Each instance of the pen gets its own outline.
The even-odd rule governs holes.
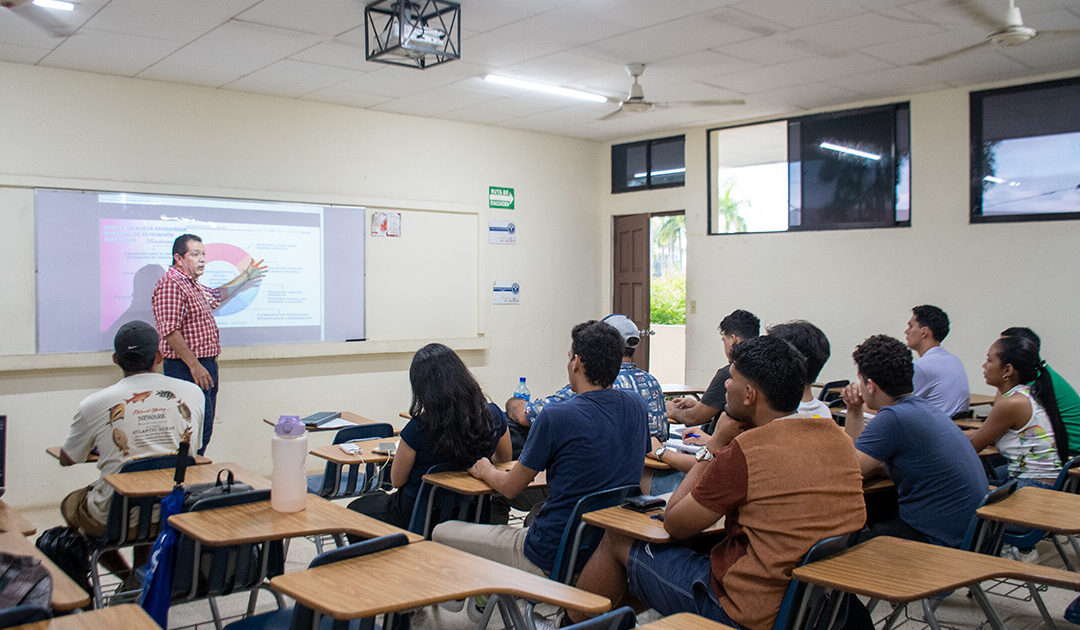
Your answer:
[[[688,432],[683,435],[684,440],[686,438],[700,437],[700,435],[692,432]]]

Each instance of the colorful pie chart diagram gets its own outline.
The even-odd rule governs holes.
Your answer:
[[[233,245],[225,243],[206,243],[206,264],[204,274],[200,280],[202,284],[211,287],[218,287],[235,278],[239,273],[250,265],[253,259],[251,255],[242,249]],[[216,311],[215,315],[220,317],[230,315],[241,311],[247,307],[256,299],[259,289],[258,285],[249,284],[242,291],[237,294]]]

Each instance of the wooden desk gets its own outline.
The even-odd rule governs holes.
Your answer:
[[[16,532],[26,536],[33,535],[36,531],[36,527],[15,509],[0,500],[0,532]]]
[[[651,457],[646,456],[644,460],[644,467],[653,470],[668,470],[673,469],[671,465]]]
[[[869,480],[864,480],[863,485],[863,489],[864,495],[881,491],[892,488],[895,488],[895,483],[889,477],[882,477]]]
[[[619,505],[583,514],[582,519],[588,524],[631,537],[635,539],[653,543],[670,543],[674,541],[664,528],[663,521],[653,517],[663,512],[665,508],[659,508],[644,513],[628,509]],[[724,517],[703,531],[700,535],[710,535],[724,532]],[[666,500],[670,498],[671,494],[659,495]]]
[[[383,464],[391,459],[389,456],[372,452],[383,442],[396,441],[396,438],[377,438],[366,440],[360,440],[355,442],[362,450],[361,454],[351,455],[344,452],[339,445],[326,445],[315,447],[309,451],[311,455],[325,459],[333,463],[341,465]]]
[[[57,611],[68,611],[83,607],[90,603],[90,596],[72,580],[58,567],[35,547],[33,543],[19,532],[10,531],[0,533],[0,549],[15,554],[32,556],[39,558],[53,580],[53,588],[51,602],[52,608]]]
[[[109,474],[104,478],[119,494],[130,497],[165,496],[171,492],[175,484],[173,478],[175,470],[171,467],[165,469]],[[190,466],[186,468],[184,485],[200,483],[214,482],[219,471],[227,468],[234,473],[234,480],[247,483],[256,489],[270,488],[269,480],[233,463],[226,462]]]
[[[963,419],[955,419],[954,423],[962,429],[972,429],[979,430],[983,425],[983,421],[969,418],[965,418]]]
[[[638,627],[653,630],[734,630],[729,626],[719,623],[691,613],[678,613]]]
[[[691,387],[684,384],[665,383],[661,385],[661,389],[664,396],[669,397],[692,396],[698,399],[706,390],[702,388]]]
[[[978,508],[976,514],[981,518],[1063,534],[1071,534],[1080,533],[1080,495],[1028,486],[1019,488],[1011,495],[995,503]]]
[[[485,594],[504,594],[536,600],[564,608],[573,608],[592,613],[606,612],[611,606],[607,598],[433,542],[423,540],[372,554],[275,577],[271,581],[271,587],[316,611],[339,620],[362,618]]]
[[[291,514],[272,510],[269,500],[196,512],[187,512],[171,516],[168,522],[178,530],[205,545],[212,546],[224,546],[315,535],[343,533],[369,538],[396,533],[406,533],[411,541],[423,540],[422,536],[410,533],[357,512],[313,494],[307,494],[306,509]]]
[[[837,555],[793,569],[793,577],[800,581],[896,603],[915,601],[994,578],[1015,578],[1080,591],[1080,574],[1049,567],[924,543],[883,536],[871,539]]]
[[[60,446],[52,446],[45,449],[47,454],[59,460],[62,447]],[[196,464],[203,464],[212,463],[211,459],[204,456],[192,453],[192,456]],[[98,455],[91,452],[84,463],[94,463],[98,461]]]
[[[375,423],[375,421],[355,413],[343,411],[339,413],[339,418],[332,420],[321,426],[307,426],[307,431],[311,432],[334,431],[356,425],[368,424]],[[277,419],[263,418],[263,422],[271,426],[275,426],[278,420]]]
[[[979,394],[970,394],[969,405],[971,407],[985,405],[992,405],[995,399],[995,395]]]
[[[486,482],[471,476],[467,471],[448,471],[423,475],[422,480],[435,486],[449,490],[459,494],[474,496],[487,495],[495,492]],[[546,471],[540,471],[528,487],[541,487],[546,486]],[[518,462],[510,461],[493,465],[497,470],[510,470]]]
[[[11,630],[100,630],[104,628],[109,628],[129,630],[160,630],[159,626],[153,620],[142,608],[134,604],[125,604],[54,618],[49,620],[18,626]]]

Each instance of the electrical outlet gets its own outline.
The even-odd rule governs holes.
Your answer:
[[[691,314],[696,314],[697,309],[696,304],[696,300],[689,300],[688,303],[688,312]]]

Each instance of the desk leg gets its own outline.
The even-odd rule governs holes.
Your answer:
[[[996,612],[992,607],[985,593],[979,584],[974,584],[969,586],[970,591],[983,610],[991,626],[995,630],[1005,630],[1005,626]]]
[[[934,613],[934,609],[930,599],[922,599],[921,604],[924,615],[924,619],[928,625],[933,630],[940,630],[940,625]]]

